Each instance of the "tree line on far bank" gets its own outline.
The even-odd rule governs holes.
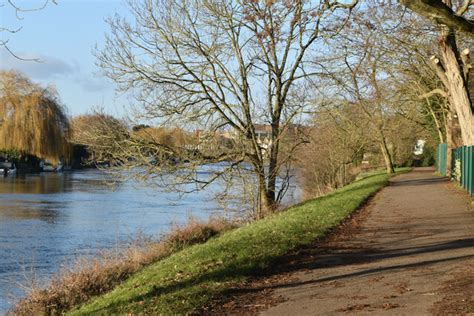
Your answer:
[[[432,154],[437,142],[447,142],[449,147],[474,144],[472,105],[472,68],[469,51],[473,43],[472,32],[466,29],[472,2],[444,3],[441,7],[421,9],[419,1],[404,1],[405,5],[423,16],[443,12],[433,25],[398,4],[368,0],[363,3],[352,1],[330,2],[290,0],[256,1],[162,1],[128,3],[133,22],[117,16],[108,20],[110,32],[102,49],[96,51],[97,62],[106,75],[116,82],[118,88],[131,94],[136,102],[133,124],[100,112],[76,118],[69,125],[61,125],[55,129],[89,149],[93,161],[107,164],[111,169],[126,170],[145,181],[151,181],[166,188],[186,192],[203,189],[215,181],[224,181],[228,185],[240,181],[252,197],[258,216],[262,217],[276,210],[288,188],[296,166],[301,170],[310,196],[321,194],[352,181],[359,169],[368,162],[380,163],[392,174],[395,166],[411,165],[413,147],[420,138],[426,140],[426,152]],[[204,177],[198,172],[202,165],[228,163]],[[140,126],[142,117],[161,123],[158,127]],[[3,117],[9,119],[11,103],[4,103]],[[203,130],[196,136],[191,130]]]
[[[93,166],[97,164],[113,162],[113,152],[120,149],[111,147],[128,139],[135,138],[144,141],[155,142],[171,148],[183,147],[187,143],[192,142],[192,134],[178,128],[151,127],[147,125],[138,125],[130,128],[126,121],[112,116],[98,110],[88,114],[69,117],[65,106],[61,104],[58,92],[52,87],[43,87],[33,82],[21,73],[13,71],[0,71],[0,85],[2,93],[0,97],[0,155],[3,159],[18,160],[24,162],[29,159],[35,164],[41,159],[53,164],[64,163],[69,163],[76,158],[82,160],[77,162],[77,166]],[[75,147],[84,148],[84,152],[77,153]]]
[[[5,96],[2,100],[2,122],[9,122],[0,126],[3,138],[0,144],[2,155],[11,159],[26,160],[36,164],[41,158],[53,163],[61,161],[72,164],[76,167],[112,166],[117,171],[132,167],[145,169],[150,174],[157,174],[160,168],[166,173],[175,172],[191,164],[195,169],[207,163],[214,163],[217,156],[227,157],[228,151],[241,150],[238,137],[227,132],[187,131],[177,127],[154,127],[144,124],[133,125],[130,121],[114,117],[101,110],[69,118],[66,109],[62,106],[57,92],[49,87],[43,88],[17,72],[0,72],[0,78]],[[308,125],[296,127],[282,139],[281,151],[290,159],[292,168],[296,167],[300,184],[306,198],[324,194],[354,180],[361,171],[383,165],[383,157],[379,148],[370,136],[371,132],[356,125],[363,123],[359,109],[354,105],[346,105],[347,109],[339,108],[335,111],[327,105],[323,111],[313,115]],[[401,127],[406,136],[400,137],[401,133],[389,134],[390,151],[396,166],[411,165],[413,157],[413,145],[419,136],[429,138],[429,134],[420,134],[418,125],[394,116],[390,124],[393,131]],[[32,125],[24,125],[29,121],[42,123],[36,131]],[[267,140],[272,136],[268,133],[260,139]],[[16,142],[7,137],[8,131],[15,131],[9,134]],[[49,146],[51,141],[56,143],[56,147]],[[31,138],[35,131],[39,137]],[[238,163],[230,160],[231,166]],[[196,179],[182,178],[189,181]]]

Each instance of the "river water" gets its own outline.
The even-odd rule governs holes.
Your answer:
[[[157,238],[173,224],[185,224],[189,216],[205,220],[212,216],[229,216],[212,198],[218,189],[218,184],[212,185],[203,192],[188,194],[184,196],[171,192],[163,192],[155,188],[131,180],[120,182],[112,186],[105,180],[105,175],[96,170],[86,170],[67,173],[47,173],[0,178],[0,316],[24,293],[21,287],[34,277],[45,283],[61,264],[77,256],[89,256],[102,249],[111,249],[134,239],[140,234]]]

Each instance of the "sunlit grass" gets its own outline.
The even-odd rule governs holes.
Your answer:
[[[388,183],[389,176],[383,173],[373,175],[349,185],[326,196],[302,203],[278,214],[226,233],[203,244],[187,248],[138,272],[112,291],[96,298],[70,313],[75,315],[84,314],[138,313],[151,314],[177,314],[188,313],[205,305],[213,297],[238,282],[268,266],[276,259],[294,249],[312,242],[340,223],[371,196]]]

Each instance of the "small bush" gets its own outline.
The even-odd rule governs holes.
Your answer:
[[[203,223],[190,218],[187,225],[181,227],[176,225],[166,236],[164,242],[169,249],[173,252],[178,251],[188,246],[205,242],[211,238],[225,231],[235,228],[237,225],[228,221],[221,219],[212,220],[207,223]]]
[[[422,167],[426,167],[435,165],[436,159],[436,148],[429,146],[425,146],[424,150],[423,148],[423,153],[421,157],[421,165]]]

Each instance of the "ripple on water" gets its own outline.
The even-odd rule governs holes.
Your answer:
[[[226,215],[211,197],[221,187],[216,183],[204,192],[190,194],[181,199],[177,193],[159,192],[156,188],[131,181],[119,182],[113,187],[106,183],[103,174],[95,170],[58,174],[52,173],[0,178],[0,315],[13,304],[10,297],[20,297],[23,293],[18,284],[23,283],[34,275],[45,281],[65,262],[77,256],[91,256],[101,249],[124,245],[139,234],[157,237],[169,228],[170,223],[184,224],[190,215],[197,218],[206,219],[213,215]]]

